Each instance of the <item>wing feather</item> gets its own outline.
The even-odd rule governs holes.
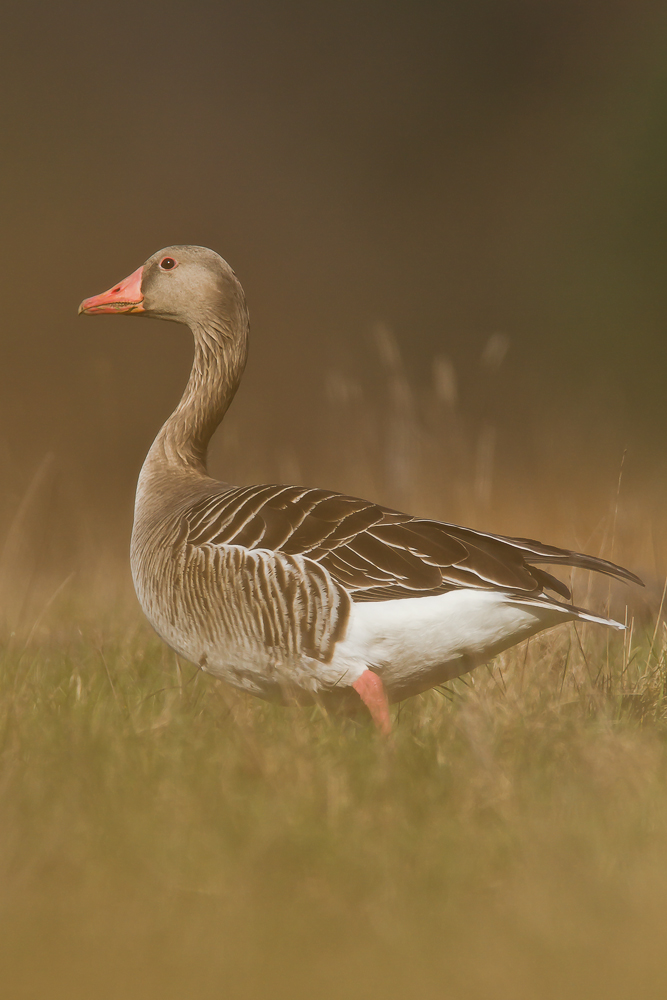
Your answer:
[[[307,557],[311,573],[306,588],[280,562],[274,567],[271,583],[255,581],[258,602],[266,606],[271,585],[285,595],[284,614],[302,604],[314,636],[324,628],[322,611],[332,599],[331,587],[343,588],[356,600],[384,600],[437,594],[458,588],[496,589],[523,596],[540,594],[546,588],[569,600],[568,586],[535,564],[579,566],[641,584],[634,574],[605,560],[543,544],[531,539],[498,536],[428,519],[413,517],[363,500],[322,490],[273,485],[223,489],[206,497],[184,513],[179,535],[189,547],[235,548],[239,551],[268,551],[288,558]],[[267,621],[262,627],[266,634],[274,635],[275,623]],[[321,589],[322,597],[313,604],[313,594]],[[324,576],[312,575],[315,566]]]

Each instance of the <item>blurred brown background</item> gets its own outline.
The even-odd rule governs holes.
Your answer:
[[[380,501],[516,534],[552,531],[547,540],[613,553],[614,539],[641,529],[632,565],[652,577],[663,572],[667,342],[667,13],[657,0],[458,0],[448,3],[130,3],[113,4],[7,4],[0,43],[2,220],[0,378],[0,463],[4,535],[27,533],[59,567],[84,546],[111,542],[125,560],[135,478],[153,436],[179,396],[189,368],[190,338],[176,326],[114,317],[76,318],[77,303],[127,275],[157,249],[171,243],[200,243],[218,250],[238,272],[250,302],[253,342],[247,376],[212,458],[212,472],[233,481],[292,479],[352,491],[372,490]],[[25,500],[32,482],[40,503]]]

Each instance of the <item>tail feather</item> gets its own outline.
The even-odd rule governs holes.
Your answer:
[[[572,604],[566,604],[544,594],[534,598],[515,598],[517,603],[542,608],[547,607],[560,610],[571,619],[604,625],[619,630],[626,630],[626,624],[610,618],[605,618],[594,614],[588,610]]]
[[[623,623],[619,622],[614,619],[609,619],[597,616],[584,609],[573,606],[569,606],[576,614],[577,620],[580,620],[608,626],[621,631],[626,630],[627,626]]]

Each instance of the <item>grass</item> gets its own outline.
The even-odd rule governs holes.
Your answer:
[[[3,996],[16,1000],[206,1000],[414,998],[421,1000],[590,1000],[666,996],[665,901],[667,897],[667,639],[658,584],[623,637],[595,627],[561,627],[503,655],[489,667],[399,706],[393,739],[384,741],[363,721],[329,718],[318,708],[285,710],[241,696],[176,659],[151,632],[136,607],[104,590],[126,559],[104,517],[55,487],[57,460],[49,458],[5,502],[0,591],[6,634],[0,645],[0,961]],[[511,534],[523,533],[602,554],[661,579],[662,522],[640,490],[629,502],[616,467],[611,476],[558,463],[546,437],[538,451],[546,463],[527,478],[507,471],[491,422],[467,423],[459,410],[455,373],[447,358],[437,359],[432,389],[413,390],[390,332],[378,327],[375,340],[381,385],[373,388],[333,372],[327,386],[329,427],[316,436],[320,463],[304,469],[286,452],[274,470],[233,423],[226,425],[216,458],[234,481],[297,481],[328,484],[408,509]],[[497,349],[483,355],[479,375],[487,396],[502,360]],[[608,586],[586,593],[576,575],[575,602],[601,611]],[[104,586],[84,584],[78,563],[105,576]]]
[[[25,646],[15,637],[5,648],[0,685],[0,954],[5,996],[14,998],[329,997],[518,998],[663,996],[667,987],[663,905],[667,887],[667,713],[664,701],[665,651],[659,630],[650,654],[652,632],[608,643],[603,629],[556,630],[502,656],[494,666],[402,705],[392,741],[383,741],[367,723],[327,718],[320,710],[282,709],[241,696],[180,663],[132,612],[119,627],[65,618]]]

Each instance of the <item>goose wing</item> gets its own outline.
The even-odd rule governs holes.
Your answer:
[[[227,489],[205,497],[186,512],[182,529],[188,544],[196,546],[238,546],[302,556],[324,568],[356,601],[374,601],[439,594],[462,587],[513,592],[523,596],[536,596],[546,588],[569,600],[569,588],[539,566],[546,563],[582,567],[641,584],[634,574],[606,560],[546,545],[531,539],[498,536],[428,519],[410,516],[360,499],[323,490],[286,486],[254,486]]]

